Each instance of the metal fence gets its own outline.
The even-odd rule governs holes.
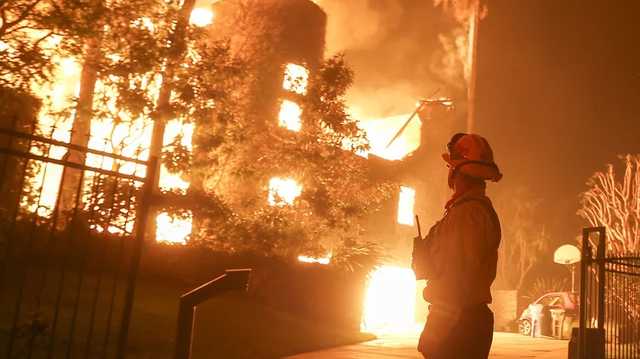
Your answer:
[[[0,128],[0,266],[0,355],[9,358],[124,358],[137,275],[151,194],[149,179],[153,177],[157,159],[145,161],[77,146],[43,137]]]
[[[626,254],[614,253],[607,244],[606,231],[604,227],[585,228],[583,232],[582,247],[580,309],[580,322],[578,346],[578,354],[580,359],[591,358],[640,358],[640,253]]]

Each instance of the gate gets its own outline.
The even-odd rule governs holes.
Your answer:
[[[124,358],[130,319],[151,191],[150,180],[153,176],[157,159],[146,161],[74,145],[48,138],[0,128],[0,255],[0,358]],[[57,179],[64,178],[68,180],[52,180],[46,174],[57,173]]]
[[[614,253],[607,244],[606,230],[603,226],[583,229],[580,293],[580,323],[578,345],[578,354],[580,359],[593,358],[601,358],[630,359],[640,358],[640,253],[622,254]]]

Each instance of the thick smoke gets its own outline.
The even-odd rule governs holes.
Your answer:
[[[328,16],[327,54],[343,52],[356,72],[355,84],[349,95],[349,104],[366,118],[380,118],[410,112],[418,99],[428,96],[439,89],[439,95],[448,96],[464,101],[466,88],[464,73],[464,58],[466,54],[466,33],[460,23],[450,11],[427,0],[318,0],[318,4],[324,9]]]

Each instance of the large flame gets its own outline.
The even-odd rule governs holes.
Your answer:
[[[392,266],[383,266],[371,273],[369,279],[365,298],[363,318],[361,327],[363,331],[379,334],[385,334],[409,332],[415,331],[416,325],[415,317],[416,295],[416,280],[412,269]]]
[[[67,118],[61,120],[53,118],[47,114],[63,110],[73,104],[71,99],[77,96],[79,91],[81,67],[76,59],[70,58],[56,59],[55,82],[34,88],[35,92],[47,98],[39,118],[39,124],[44,134],[60,141],[69,142],[73,118],[73,113]],[[94,118],[91,125],[91,134],[88,147],[141,159],[148,158],[148,143],[150,142],[152,123],[150,119],[129,119],[123,123],[115,124],[108,119]],[[32,184],[41,194],[37,201],[28,209],[44,217],[51,214],[56,202],[63,170],[62,166],[51,164],[44,164],[32,180]],[[166,213],[162,213],[156,219],[158,240],[176,243],[184,243],[191,230],[191,218],[183,219],[173,219]],[[85,163],[90,166],[113,170],[128,174],[145,175],[146,169],[142,166],[126,163],[114,169],[114,161],[109,158],[88,154]],[[167,123],[164,139],[165,146],[172,143],[178,135],[182,134],[182,144],[190,149],[193,126],[185,125],[175,121]],[[185,193],[189,185],[179,174],[170,174],[162,165],[159,186],[165,190],[176,190]],[[191,13],[190,22],[196,26],[208,26],[213,20],[214,15],[209,9],[197,8]],[[37,148],[32,148],[30,152],[60,159],[66,154],[66,149],[53,145],[48,153],[40,153]],[[139,25],[153,31],[154,27],[149,19],[143,18],[138,21]],[[153,92],[157,92],[159,88],[159,79],[153,79],[158,83],[151,87]],[[55,46],[56,37],[53,37],[51,46]],[[98,82],[96,88],[101,89],[102,84]],[[88,173],[86,177],[89,181],[92,175]],[[106,105],[115,107],[115,102]],[[107,228],[113,232],[117,229]]]
[[[373,154],[389,160],[398,160],[403,158],[420,146],[420,139],[421,123],[416,117],[412,120],[404,131],[391,145],[387,147],[388,143],[407,120],[411,114],[404,114],[381,118],[367,118],[361,115],[358,109],[351,108],[350,111],[351,116],[357,119],[359,127],[363,129],[366,133],[370,143],[370,148],[369,152],[363,155]]]
[[[302,190],[302,186],[292,178],[286,178],[274,177],[269,182],[268,203],[272,206],[277,206],[292,205],[297,197],[300,196]]]

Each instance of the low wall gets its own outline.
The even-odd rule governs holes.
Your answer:
[[[159,281],[170,281],[186,290],[191,289],[220,275],[225,269],[238,268],[252,268],[253,272],[250,280],[249,295],[262,303],[281,311],[288,312],[297,317],[329,323],[345,329],[359,330],[361,320],[367,274],[342,271],[330,265],[311,264],[264,257],[257,254],[234,254],[220,253],[200,248],[151,244],[146,246],[141,265],[140,277]]]
[[[517,312],[518,308],[518,296],[516,290],[492,290],[493,303],[489,306],[494,313],[494,327],[496,331],[506,331],[510,332],[515,330],[514,323],[517,320],[520,313]]]

